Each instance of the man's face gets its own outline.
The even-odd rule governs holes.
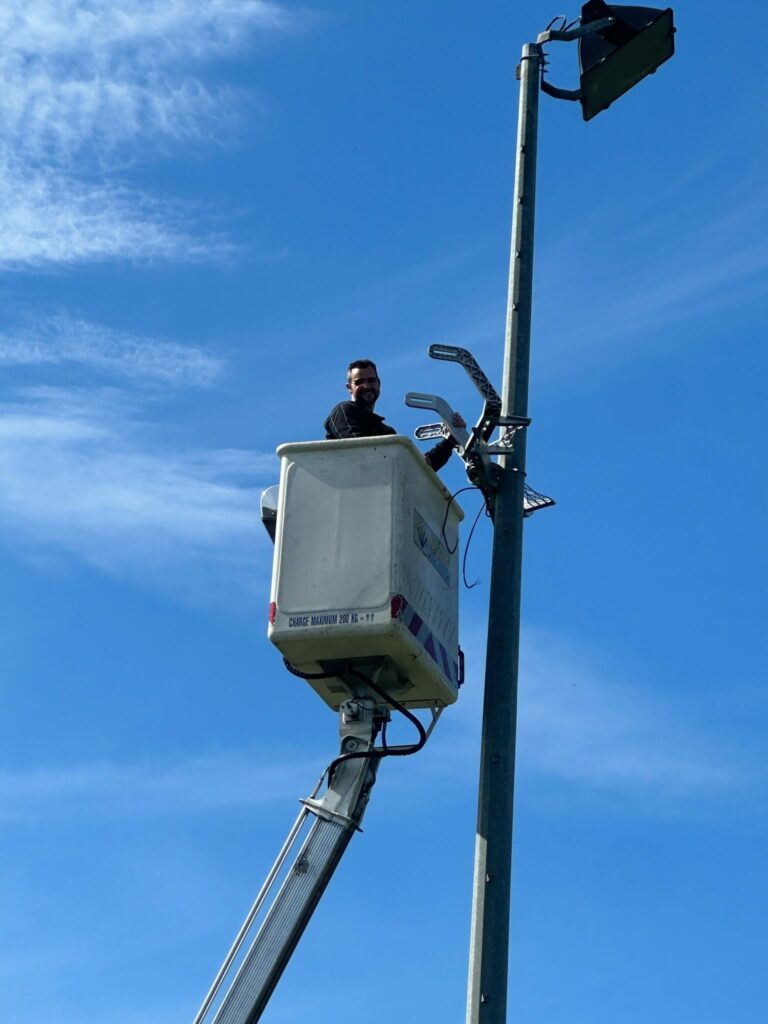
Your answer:
[[[380,382],[375,369],[371,366],[356,368],[349,372],[346,385],[352,400],[372,410],[380,394]]]

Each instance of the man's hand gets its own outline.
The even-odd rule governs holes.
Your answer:
[[[454,427],[461,428],[466,428],[466,422],[459,412],[454,412],[451,422]],[[455,438],[451,435],[449,439],[453,448],[457,448],[458,444]]]

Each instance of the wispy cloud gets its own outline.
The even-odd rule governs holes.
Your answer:
[[[552,637],[534,632],[529,634],[524,653],[520,711],[521,764],[536,772],[580,784],[620,792],[652,792],[674,798],[689,796],[722,795],[752,782],[747,768],[733,755],[712,757],[719,744],[694,732],[684,719],[682,709],[664,701],[647,685],[630,685],[620,678],[609,678],[598,670],[581,654],[553,641]]]
[[[267,0],[123,0],[118,7],[104,0],[7,0],[0,15],[0,26],[8,52],[44,59],[52,55],[85,54],[95,63],[126,46],[153,46],[158,52],[203,54],[242,49],[250,42],[243,34],[256,29],[287,29],[293,22],[291,15],[278,3]],[[152,63],[152,54],[144,56],[147,63]]]
[[[178,385],[209,385],[222,371],[222,361],[198,347],[164,340],[137,336],[63,314],[48,318],[33,320],[10,331],[0,332],[0,366],[55,366],[71,363],[119,377]]]
[[[736,746],[729,734],[718,734],[717,722],[696,722],[695,710],[681,701],[664,700],[650,681],[627,681],[620,673],[597,667],[588,653],[544,630],[527,628],[522,635],[518,725],[518,767],[521,774],[556,782],[572,791],[587,791],[618,795],[636,801],[652,797],[660,806],[754,794],[764,780],[764,772],[743,746]],[[448,711],[440,728],[451,735],[435,762],[441,770],[456,771],[458,741],[463,757],[476,759],[479,737],[471,734],[481,715],[482,676],[471,677],[456,708]],[[482,643],[476,643],[477,655],[469,663],[480,664]]]
[[[575,216],[560,239],[541,249],[536,307],[537,339],[553,370],[563,365],[563,351],[604,354],[609,345],[612,358],[630,355],[662,338],[667,342],[676,327],[747,302],[763,299],[768,289],[768,251],[763,241],[768,219],[768,192],[763,184],[747,189],[752,173],[744,168],[742,185],[723,195],[717,182],[705,181],[694,193],[683,180],[660,203],[649,196],[643,204],[592,213],[588,223]],[[580,242],[583,237],[599,238],[600,244],[587,252]],[[701,210],[709,204],[716,212],[702,219]],[[557,302],[550,301],[553,290],[557,292]]]
[[[199,135],[235,94],[231,89],[209,87],[190,73],[211,60],[246,50],[258,35],[296,29],[298,20],[277,3],[258,0],[127,0],[116,6],[101,0],[10,0],[0,13],[0,30],[4,43],[0,64],[0,124],[4,135],[32,154],[50,150],[71,155],[95,142],[109,147],[142,136],[146,142],[156,135],[178,140]]]
[[[17,399],[0,405],[0,434],[4,441],[0,454],[0,531],[18,547],[21,541],[70,551],[101,567],[115,570],[143,564],[143,573],[171,564],[200,559],[226,560],[242,567],[251,565],[262,545],[258,508],[258,489],[274,472],[274,457],[244,450],[170,449],[157,443],[146,417],[137,420],[130,399],[115,389],[86,392],[38,387],[22,392]]]
[[[320,762],[316,760],[281,762],[244,752],[226,752],[205,756],[162,762],[93,762],[64,766],[37,767],[23,770],[0,769],[0,820],[9,823],[39,824],[60,821],[147,817],[208,812],[264,803],[293,801],[313,785],[320,773]]]
[[[98,0],[12,0],[0,10],[0,197],[0,269],[21,269],[104,260],[172,260],[219,259],[230,251],[223,241],[193,224],[199,213],[132,187],[127,176],[117,177],[110,168],[119,163],[134,163],[145,153],[174,144],[218,140],[236,121],[244,96],[234,87],[205,81],[200,73],[210,61],[245,51],[258,37],[296,29],[299,21],[279,4],[259,0],[129,0],[117,6]]]
[[[173,202],[162,203],[148,195],[104,179],[99,182],[73,177],[50,168],[26,166],[5,160],[0,152],[0,269],[9,270],[44,268],[51,266],[118,259],[129,261],[160,260],[198,261],[202,259],[220,259],[231,254],[233,248],[219,237],[196,237],[187,222],[190,211],[183,211]]]

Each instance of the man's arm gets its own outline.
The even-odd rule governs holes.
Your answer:
[[[425,458],[429,466],[436,472],[443,468],[448,462],[456,444],[453,438],[445,438],[431,449],[425,453]]]
[[[457,446],[456,440],[451,436],[444,439],[431,449],[425,453],[425,459],[435,473],[445,466],[449,460],[452,452]],[[453,420],[453,425],[457,427],[466,428],[466,422],[459,413],[454,413]]]

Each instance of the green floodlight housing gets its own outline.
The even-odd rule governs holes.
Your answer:
[[[613,23],[582,36],[579,40],[580,98],[584,120],[589,120],[610,106],[612,102],[674,55],[674,29],[672,9],[610,5],[600,0],[589,0],[582,6],[581,23],[585,27],[591,22],[611,18]]]

